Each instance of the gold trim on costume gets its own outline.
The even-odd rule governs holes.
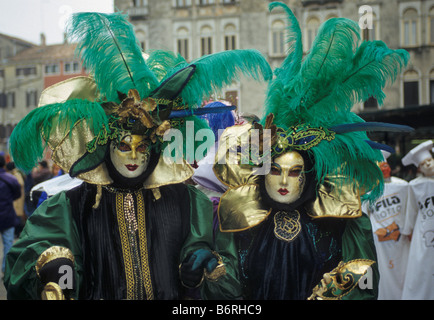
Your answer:
[[[127,299],[134,299],[134,284],[133,267],[127,231],[127,227],[123,212],[123,206],[124,208],[123,199],[123,194],[119,193],[116,193],[116,209],[120,234],[122,249],[124,264],[126,280],[127,294]]]
[[[149,263],[148,250],[146,230],[145,213],[145,205],[143,197],[142,192],[136,192],[137,197],[138,219],[138,226],[140,247],[142,271],[144,276],[144,282],[146,294],[148,300],[152,300],[154,299]]]
[[[138,191],[133,194],[116,192],[116,208],[124,262],[127,287],[127,299],[135,299],[142,296],[143,287],[145,288],[146,298],[150,300],[154,299],[149,263],[146,229],[144,203],[142,192]],[[136,219],[136,214],[134,202],[134,195],[137,200],[137,222]]]
[[[211,272],[208,272],[205,267],[204,272],[204,276],[208,281],[212,281],[213,282],[218,281],[219,278],[227,274],[226,269],[222,258],[216,251],[212,251],[213,255],[217,258],[218,263],[217,267]]]
[[[58,258],[66,258],[70,260],[74,263],[75,260],[73,255],[70,249],[64,247],[58,246],[52,246],[41,253],[36,262],[35,268],[38,276],[39,278],[39,272],[43,266],[49,262],[54,260]]]
[[[375,262],[375,261],[367,259],[356,259],[344,263],[342,260],[335,269],[328,273],[324,274],[323,278],[317,286],[313,289],[312,294],[307,300],[339,300],[341,299],[355,289],[362,278],[366,274],[368,270]]]
[[[63,295],[63,291],[61,288],[57,283],[53,282],[50,282],[45,285],[43,290],[41,293],[41,299],[44,300],[66,300],[64,293]]]
[[[277,238],[284,241],[289,242],[293,241],[297,237],[301,230],[300,218],[300,214],[296,209],[295,211],[289,212],[281,211],[277,212],[274,216],[274,233]]]

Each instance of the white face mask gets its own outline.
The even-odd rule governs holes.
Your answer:
[[[265,177],[265,187],[270,198],[277,202],[281,203],[290,204],[299,199],[304,188],[305,179],[304,166],[304,160],[298,152],[294,151],[290,151],[276,158],[272,164],[270,172]]]
[[[420,170],[423,174],[425,176],[429,177],[434,176],[434,160],[433,158],[429,158],[425,160],[419,165],[420,169]]]
[[[145,139],[145,137],[141,135],[134,135],[126,134],[119,142],[115,141],[112,142],[110,148],[110,157],[113,164],[121,175],[127,178],[135,178],[141,175],[146,169],[149,163],[150,157],[150,145],[149,140]]]

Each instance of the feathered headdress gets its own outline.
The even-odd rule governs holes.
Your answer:
[[[119,131],[126,130],[147,135],[157,148],[161,148],[162,142],[161,138],[165,131],[172,127],[182,127],[186,120],[194,120],[196,125],[195,130],[206,127],[206,123],[194,115],[199,109],[201,102],[242,75],[261,81],[271,79],[272,72],[265,58],[257,50],[236,50],[213,54],[189,63],[179,55],[164,51],[154,51],[147,57],[140,49],[132,26],[123,14],[79,13],[73,15],[68,24],[67,33],[70,39],[77,42],[77,51],[91,77],[79,77],[67,80],[46,89],[41,96],[40,106],[31,112],[17,125],[10,138],[11,155],[19,168],[28,171],[32,169],[42,157],[44,148],[48,145],[53,151],[53,160],[72,176],[77,176],[86,180],[101,184],[108,184],[107,179],[91,180],[98,176],[95,170],[104,171],[104,161],[110,141],[117,138]],[[227,111],[223,108],[212,112]],[[182,114],[174,114],[182,110]]]
[[[381,172],[375,162],[383,160],[379,148],[392,151],[390,147],[368,140],[367,131],[411,131],[410,127],[380,123],[367,123],[350,110],[357,103],[366,101],[369,97],[375,97],[381,105],[385,97],[383,89],[393,82],[407,64],[409,56],[405,49],[391,50],[381,41],[368,41],[360,42],[359,27],[355,22],[345,18],[333,18],[328,20],[321,26],[308,54],[303,58],[302,36],[298,22],[291,10],[284,3],[274,2],[269,5],[270,11],[279,6],[284,9],[288,17],[288,40],[291,50],[279,69],[275,70],[275,77],[270,84],[267,94],[265,113],[260,125],[273,130],[273,154],[277,155],[288,150],[307,150],[313,160],[317,179],[321,183],[326,176],[337,175],[345,178],[344,183],[355,183],[361,190],[370,191],[370,199],[378,197],[382,191]]]

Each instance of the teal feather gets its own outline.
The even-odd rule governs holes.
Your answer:
[[[120,13],[107,14],[91,12],[73,14],[67,26],[67,31],[68,37],[78,42],[76,51],[80,56],[83,62],[84,66],[88,69],[95,80],[102,97],[110,101],[118,102],[118,91],[122,93],[127,94],[130,89],[137,89],[141,97],[147,97],[151,91],[157,87],[158,81],[154,73],[149,70],[140,47],[137,42],[133,28],[126,16]]]
[[[159,50],[151,50],[153,51],[147,52],[148,56],[146,60],[146,65],[147,63],[149,69],[154,73],[159,81],[165,78],[172,69],[176,68],[181,65],[185,65],[187,62],[179,53],[175,53],[171,51]]]
[[[371,42],[363,42],[358,49],[353,59],[349,69],[345,74],[345,78],[343,79],[338,92],[336,94],[353,104],[359,102],[363,102],[372,96],[376,98],[379,104],[382,105],[385,97],[383,88],[392,84],[408,63],[409,59],[409,55],[407,51],[401,49],[395,50],[389,49],[383,41],[373,41]]]
[[[295,16],[291,10],[287,6],[282,3],[278,2],[273,2],[269,4],[269,11],[271,12],[274,8],[279,7],[283,8],[286,13],[288,21],[287,30],[287,37],[286,41],[289,47],[289,51],[286,58],[283,63],[281,67],[274,72],[278,73],[283,72],[289,81],[300,69],[303,56],[302,35],[299,24]]]
[[[350,110],[355,104],[365,101],[372,96],[378,99],[380,105],[384,100],[384,88],[392,83],[408,64],[408,53],[402,49],[394,50],[390,49],[381,41],[366,42],[360,43],[360,31],[356,22],[343,18],[333,18],[325,22],[320,28],[310,50],[299,67],[292,68],[291,63],[295,56],[291,52],[282,64],[268,88],[264,114],[261,123],[265,125],[266,117],[269,113],[274,113],[274,124],[287,130],[293,126],[304,124],[314,127],[330,128],[334,126],[354,124],[368,130],[344,132],[335,135],[334,139],[330,141],[324,140],[307,152],[313,159],[317,180],[321,183],[326,176],[338,174],[345,176],[341,183],[351,183],[364,192],[370,192],[367,198],[372,201],[381,195],[385,183],[376,161],[382,161],[382,155],[374,143],[370,143],[366,131],[375,128],[365,124],[364,120]],[[287,30],[297,38],[302,39],[295,30]],[[281,3],[279,5],[273,4],[272,8],[279,6],[288,11],[285,4]],[[294,16],[288,14],[289,23],[293,25]]]
[[[10,137],[10,153],[17,167],[27,172],[36,166],[38,162],[42,159],[44,151],[52,135],[52,130],[61,123],[65,131],[61,134],[66,136],[75,125],[84,125],[82,121],[86,121],[86,126],[88,126],[93,134],[96,136],[101,128],[108,125],[106,114],[100,104],[96,102],[92,102],[85,100],[75,99],[64,102],[46,105],[33,110],[17,124]]]
[[[217,94],[224,88],[241,79],[241,76],[246,76],[258,81],[269,81],[272,77],[272,71],[265,57],[259,51],[252,49],[247,49],[243,50],[235,50],[225,51],[203,56],[189,63],[185,62],[180,62],[174,69],[170,71],[166,77],[170,77],[176,71],[187,66],[192,65],[196,66],[196,71],[181,93],[180,96],[185,104],[191,108],[199,107],[204,100],[210,98],[211,95]]]

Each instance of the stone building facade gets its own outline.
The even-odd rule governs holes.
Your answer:
[[[281,0],[292,9],[299,21],[303,36],[303,46],[306,53],[309,49],[320,25],[331,17],[345,17],[358,22],[361,27],[362,39],[383,40],[391,49],[404,48],[410,53],[410,62],[403,74],[398,77],[394,84],[385,90],[386,96],[383,106],[379,106],[374,98],[363,104],[355,105],[353,110],[369,121],[388,121],[413,126],[417,131],[411,135],[391,137],[383,134],[375,138],[396,146],[398,152],[404,153],[415,144],[426,139],[434,138],[434,127],[432,121],[434,114],[434,46],[434,0]],[[135,27],[136,33],[144,50],[159,49],[166,49],[181,53],[188,61],[197,58],[204,54],[230,49],[257,49],[266,56],[273,68],[279,66],[284,59],[287,48],[285,41],[285,27],[287,22],[282,10],[278,9],[268,12],[269,0],[114,0],[115,10],[127,13]],[[264,99],[265,85],[250,81],[242,80],[226,90],[220,98],[237,97],[231,101],[236,104],[240,112],[253,113],[260,116]]]
[[[41,33],[41,42],[39,45],[33,44],[22,47],[3,59],[0,64],[0,151],[7,153],[8,149],[8,139],[13,129],[17,123],[31,111],[38,106],[40,95],[44,89],[53,84],[72,77],[86,74],[76,56],[75,55],[75,44],[65,42],[60,44],[50,45],[45,45],[45,37]],[[0,41],[0,53],[4,43]],[[9,36],[0,36],[0,39],[5,39]]]

